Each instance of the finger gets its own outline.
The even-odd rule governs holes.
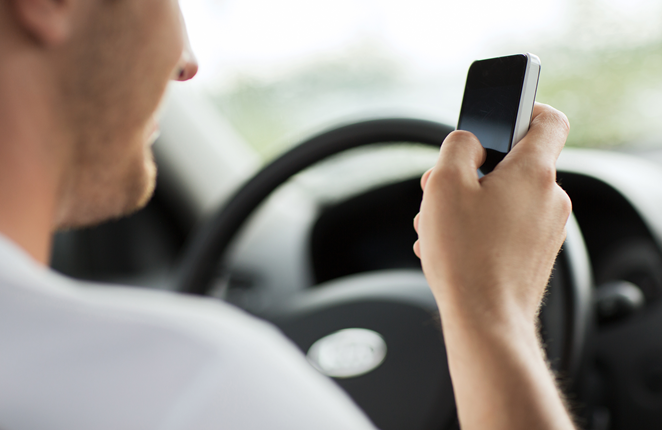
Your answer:
[[[422,175],[421,180],[421,186],[422,190],[425,190],[425,185],[426,185],[430,175],[432,173],[433,169],[434,168],[431,168],[428,170]]]
[[[478,185],[478,177],[477,170],[483,163],[486,156],[486,152],[475,135],[466,131],[454,131],[447,137],[442,145],[439,158],[434,169],[438,172],[454,177],[466,185],[474,184]]]
[[[413,222],[415,231],[418,233],[418,227],[419,223],[420,213],[418,213],[415,217]]]
[[[566,116],[561,112],[547,105],[536,103],[534,110],[530,128],[526,136],[514,147],[509,156],[504,159],[503,163],[507,164],[521,157],[526,157],[535,163],[528,162],[525,164],[541,165],[549,167],[554,167],[567,138],[570,126]]]
[[[421,258],[420,251],[420,245],[418,240],[414,243],[413,248],[413,250],[415,254],[419,259]]]

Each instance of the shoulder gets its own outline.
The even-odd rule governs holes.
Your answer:
[[[301,352],[273,326],[219,300],[123,288],[96,286],[85,292],[88,299],[100,303],[106,308],[115,308],[192,339],[210,349],[210,355],[170,415],[172,422],[181,422],[198,429],[213,428],[221,421],[226,428],[259,429],[267,427],[277,429],[366,429],[373,428],[364,415],[335,383],[312,369]]]
[[[78,287],[77,300],[84,302],[86,308],[94,309],[105,315],[113,315],[131,320],[138,324],[146,324],[179,334],[210,346],[215,346],[220,342],[243,342],[251,340],[284,339],[279,331],[272,325],[255,317],[236,307],[214,298],[191,296],[165,291],[158,291],[129,287],[92,284],[85,284]]]
[[[223,428],[326,429],[336,428],[355,429],[371,428],[368,420],[338,386],[312,369],[301,352],[273,326],[219,300],[127,287],[80,283],[52,273],[33,274],[0,281],[0,347],[9,352],[0,356],[0,382],[12,396],[0,396],[0,409],[11,416],[26,405],[40,410],[42,420],[53,428],[195,428],[199,430]],[[90,414],[74,413],[82,407]],[[25,417],[16,415],[19,424]]]

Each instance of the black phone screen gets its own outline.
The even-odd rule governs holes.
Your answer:
[[[505,156],[511,148],[527,63],[527,58],[523,54],[473,62],[469,71],[457,129],[469,131],[475,134],[487,151],[487,158],[481,169],[484,174],[489,173]]]

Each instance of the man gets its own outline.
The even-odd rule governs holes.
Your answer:
[[[65,430],[88,429],[369,429],[373,426],[340,389],[311,369],[297,350],[272,328],[222,303],[136,290],[77,284],[46,269],[52,233],[59,228],[83,226],[126,214],[144,205],[153,190],[155,171],[150,146],[156,127],[153,117],[169,79],[189,80],[198,69],[188,47],[177,0],[0,0],[0,428],[10,430],[33,429]],[[529,134],[491,174],[480,180],[475,173],[485,154],[473,134],[456,132],[445,140],[436,166],[423,177],[424,199],[415,224],[420,236],[415,248],[440,307],[461,424],[466,429],[573,429],[547,367],[535,331],[535,318],[570,211],[570,201],[555,183],[554,165],[569,130],[564,115],[541,104],[536,109]]]

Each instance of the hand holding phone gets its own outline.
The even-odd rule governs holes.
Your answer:
[[[525,136],[529,128],[533,110],[541,66],[539,58],[533,54],[527,53],[477,61],[472,64],[469,70],[457,129],[469,131],[475,134],[487,152],[487,158],[479,170],[484,174],[490,173],[520,139]]]

